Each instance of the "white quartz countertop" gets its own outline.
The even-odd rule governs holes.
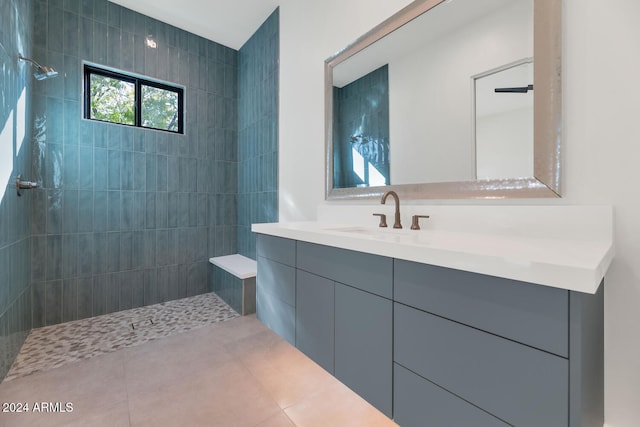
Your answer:
[[[426,229],[414,231],[407,228],[401,230],[318,221],[308,222],[292,222],[253,224],[252,231],[258,233],[412,261],[570,290],[592,294],[596,292],[612,260],[614,253],[612,240],[602,235],[577,238],[566,234],[559,237],[501,233],[471,232]]]

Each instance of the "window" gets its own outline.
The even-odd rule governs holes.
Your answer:
[[[84,64],[85,102],[84,117],[88,119],[180,133],[184,133],[183,128],[184,92],[182,88]]]

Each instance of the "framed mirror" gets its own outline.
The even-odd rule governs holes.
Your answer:
[[[561,121],[561,0],[416,0],[325,62],[326,199],[377,198],[391,188],[404,198],[415,199],[560,197]]]

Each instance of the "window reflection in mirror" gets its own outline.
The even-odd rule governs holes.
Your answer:
[[[334,188],[381,186],[390,185],[389,107],[388,67],[385,65],[356,80],[342,86],[333,86],[334,105],[334,172]]]

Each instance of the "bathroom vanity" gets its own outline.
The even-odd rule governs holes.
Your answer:
[[[380,215],[382,228],[388,208],[360,206],[360,200],[384,200],[393,193],[395,204],[394,228],[400,228],[400,198],[414,202],[426,199],[556,198],[561,195],[562,89],[562,1],[534,0],[528,2],[416,0],[325,61],[325,199],[333,201],[318,207],[333,214],[309,223],[254,224],[252,230],[257,233],[257,317],[401,426],[602,426],[604,421],[603,326],[603,279],[613,256],[611,209],[561,206],[408,206],[415,219],[431,215],[424,230],[376,228],[370,214]],[[517,124],[518,134],[483,133],[489,115],[501,132],[511,128],[513,111],[525,112],[527,126]],[[502,94],[532,92],[535,83],[535,99],[523,109],[524,97],[506,97]],[[500,115],[483,111],[500,103]],[[523,71],[511,84],[505,76]],[[485,104],[482,89],[486,85],[490,101]],[[335,205],[337,200],[350,200],[346,206]],[[518,163],[524,167],[506,171]]]
[[[570,251],[569,242],[556,241],[556,248],[542,248],[546,240],[507,238],[492,237],[431,231],[387,230],[355,226],[340,226],[316,223],[254,224],[253,231],[258,233],[257,317],[401,426],[601,426],[603,422],[603,277],[613,254],[610,243],[575,242],[574,251],[554,262],[555,251]],[[461,259],[469,268],[452,264]],[[520,255],[528,250],[528,264]]]

